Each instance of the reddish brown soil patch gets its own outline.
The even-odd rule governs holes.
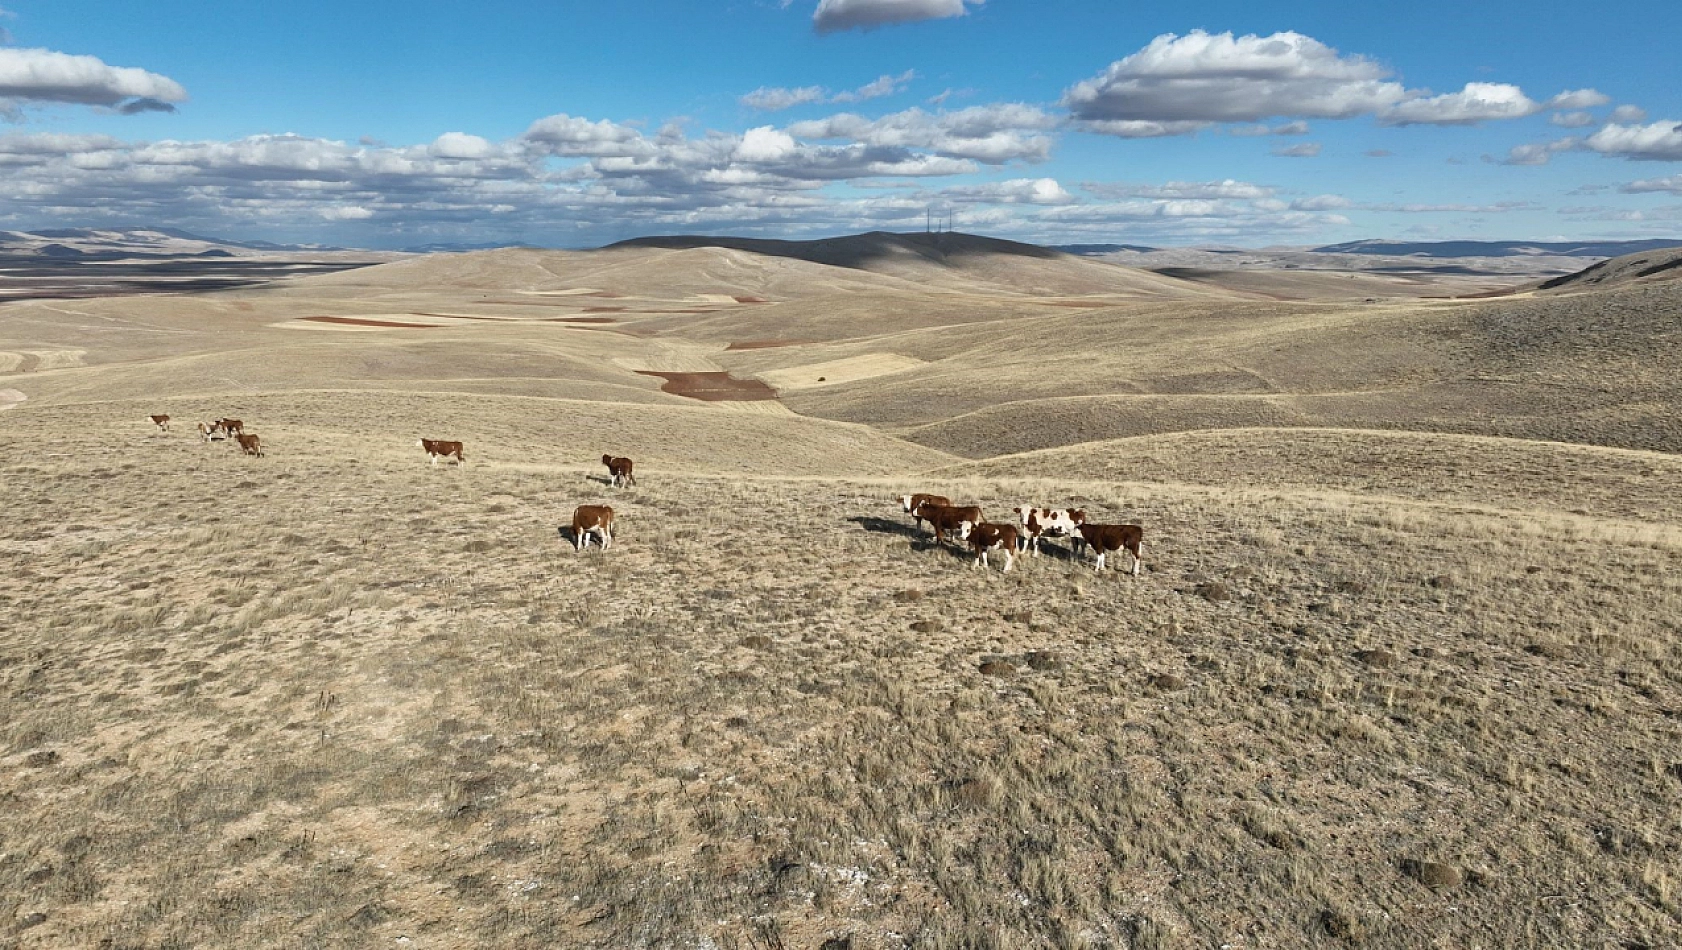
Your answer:
[[[758,340],[754,341],[738,341],[732,342],[726,347],[726,351],[737,350],[749,350],[767,348],[773,348],[805,344],[810,341],[796,340]]]
[[[768,385],[758,380],[746,380],[734,378],[728,372],[673,372],[639,371],[642,375],[661,377],[666,380],[660,389],[665,392],[705,401],[747,401],[772,400],[776,398],[776,391]]]
[[[455,314],[450,314],[426,312],[415,312],[416,316],[443,318],[448,319],[469,320],[506,323],[507,319],[482,316],[475,316]]]
[[[612,324],[618,322],[615,319],[606,317],[570,317],[568,318],[543,318],[543,322],[555,322],[579,324]]]
[[[768,299],[755,296],[742,296],[738,295],[733,298],[737,303],[746,304],[763,304],[771,302]]]
[[[413,323],[333,316],[306,316],[298,319],[308,321],[335,324],[389,328],[438,328],[439,325]]]

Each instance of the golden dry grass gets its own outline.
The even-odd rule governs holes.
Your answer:
[[[932,363],[957,402],[974,399],[1016,352],[1022,381],[1055,347],[1024,353],[1028,315],[868,338],[883,316],[866,297],[853,341],[725,353],[734,314],[696,315],[696,334],[661,316],[654,338],[509,325],[310,336],[269,328],[294,295],[332,296],[300,286],[201,298],[0,309],[0,350],[86,349],[89,366],[19,370],[0,381],[28,395],[0,425],[0,948],[244,946],[1183,947],[1669,946],[1682,938],[1677,860],[1682,841],[1681,463],[1662,453],[1398,429],[1498,429],[1516,416],[1416,415],[1393,400],[1389,428],[1173,432],[1010,455],[971,440],[947,455],[868,426],[682,402],[624,364],[702,359],[739,373],[889,352]],[[1052,342],[1194,378],[1222,346],[1262,355],[1284,326],[1305,358],[1325,325],[1315,378],[1388,367],[1386,379],[1488,353],[1488,373],[1551,381],[1584,400],[1596,366],[1629,368],[1612,386],[1673,413],[1667,365],[1637,359],[1633,297],[1610,296],[1599,310],[1395,310],[1378,323],[1319,311],[1135,310],[1164,329],[1128,344],[1118,312],[1040,316]],[[1097,575],[1059,541],[1004,575],[916,533],[892,497],[938,490],[1002,514],[1026,500],[1146,525],[1146,571]],[[235,414],[264,439],[266,459],[145,423],[149,411],[187,420]],[[614,548],[578,555],[560,532],[577,504],[606,502],[617,510]],[[856,406],[896,407],[898,374],[848,382]],[[1536,329],[1548,315],[1613,327],[1570,348]],[[466,441],[468,464],[428,467],[418,436]],[[636,457],[639,488],[612,490],[598,461],[604,451]],[[799,305],[832,313],[829,340],[846,337],[847,298]],[[459,289],[430,291],[440,311],[487,311]],[[740,307],[762,332],[783,303]],[[895,412],[938,412],[918,397]]]

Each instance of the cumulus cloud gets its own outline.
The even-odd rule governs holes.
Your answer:
[[[1344,209],[1354,207],[1355,202],[1343,196],[1330,194],[1326,194],[1294,200],[1289,204],[1292,209],[1304,211],[1320,211]]]
[[[1610,104],[1611,98],[1593,89],[1563,91],[1550,99],[1545,104],[1545,108],[1563,110],[1578,110],[1602,106]]]
[[[962,16],[967,12],[965,4],[980,5],[984,0],[821,0],[813,16],[814,29],[820,34],[853,29],[870,30],[880,26]]]
[[[445,159],[466,160],[482,159],[492,155],[493,147],[489,141],[479,136],[456,132],[449,132],[441,135],[430,145],[429,150],[434,157]]]
[[[1074,203],[1077,199],[1052,178],[1027,179],[1023,178],[977,185],[946,188],[934,193],[936,197],[961,203],[1025,204],[1050,206]]]
[[[1039,132],[1055,125],[1057,120],[1031,105],[1003,103],[934,114],[915,108],[870,121],[851,112],[791,125],[788,130],[798,137],[818,139],[847,139],[873,146],[930,149],[940,155],[998,165],[1015,160],[1036,162],[1048,159],[1052,140]]]
[[[172,103],[186,101],[187,93],[179,83],[165,76],[137,68],[110,66],[94,56],[68,54],[44,49],[0,48],[0,100],[13,104],[71,104],[110,107],[129,114],[146,111],[173,111]]]
[[[908,70],[898,75],[884,74],[871,82],[852,90],[844,90],[832,95],[823,86],[809,86],[796,88],[762,87],[739,98],[742,104],[760,111],[779,111],[808,103],[848,103],[864,101],[894,94],[900,91],[917,76],[915,70]]]
[[[1554,155],[1577,148],[1581,144],[1581,140],[1576,138],[1566,138],[1551,142],[1526,144],[1512,147],[1505,158],[1495,159],[1486,156],[1486,160],[1498,164],[1520,166],[1538,166],[1548,164]]]
[[[606,120],[591,121],[561,113],[536,120],[524,134],[523,139],[532,146],[553,155],[568,157],[587,156],[633,156],[650,154],[653,148],[636,129]]]
[[[1682,175],[1675,175],[1664,178],[1640,180],[1628,183],[1618,189],[1622,192],[1628,194],[1634,194],[1664,192],[1682,197]]]
[[[1321,143],[1300,143],[1295,145],[1275,147],[1271,150],[1271,154],[1278,157],[1305,158],[1317,157],[1321,152],[1323,147]]]
[[[1141,184],[1086,182],[1081,184],[1082,189],[1097,196],[1113,198],[1186,199],[1225,199],[1258,200],[1272,197],[1276,193],[1274,188],[1229,179],[1219,181],[1201,182],[1170,181],[1162,184]]]
[[[1148,46],[1110,65],[1102,74],[1067,89],[1062,101],[1074,117],[1095,131],[1117,134],[1131,127],[1113,123],[1157,123],[1166,128],[1188,123],[1258,122],[1271,117],[1347,118],[1379,110],[1402,100],[1408,94],[1400,83],[1389,81],[1387,69],[1361,56],[1346,56],[1312,38],[1293,32],[1235,37],[1232,33],[1212,34],[1199,30],[1184,36],[1167,34],[1156,37]]]
[[[744,105],[760,111],[780,111],[803,104],[828,101],[826,90],[821,86],[807,86],[797,88],[761,87],[741,97],[739,101]]]
[[[1647,125],[1633,125],[1609,124],[1588,137],[1583,143],[1585,147],[1601,154],[1636,160],[1682,161],[1682,124],[1671,119]]]
[[[1491,120],[1523,118],[1543,110],[1544,106],[1525,95],[1519,87],[1511,84],[1474,82],[1468,84],[1459,92],[1430,97],[1418,97],[1389,106],[1380,113],[1380,123],[1387,125],[1431,124],[1438,125],[1470,125]]]
[[[1612,112],[1610,118],[1612,122],[1627,125],[1643,123],[1647,118],[1647,112],[1640,107],[1626,104],[1616,107]]]

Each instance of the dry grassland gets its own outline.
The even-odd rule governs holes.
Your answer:
[[[872,296],[849,332],[846,297],[739,304],[726,313],[626,318],[654,336],[571,330],[493,315],[477,294],[524,291],[575,308],[635,289],[632,251],[609,251],[575,281],[556,255],[445,258],[460,286],[432,292],[426,310],[487,317],[479,327],[303,334],[269,325],[297,313],[411,313],[417,271],[373,268],[273,289],[168,301],[78,301],[75,314],[19,305],[0,310],[0,351],[82,350],[84,365],[12,366],[0,383],[27,396],[0,423],[0,948],[363,947],[1014,948],[1676,946],[1682,930],[1682,461],[1658,452],[1541,443],[1522,401],[1555,389],[1612,443],[1676,408],[1671,367],[1635,342],[1666,331],[1644,289],[1584,300],[1385,310],[1144,304],[1089,312],[1044,307],[1038,339],[1019,300],[968,323],[930,303],[947,328],[884,330]],[[1095,573],[1060,541],[1003,575],[915,531],[893,496],[939,490],[1001,516],[1021,502],[1083,506],[1094,520],[1145,524],[1145,571]],[[1299,395],[1359,389],[1386,424],[1111,436],[1104,413],[1063,419],[1057,400],[1245,399],[1243,373]],[[860,370],[785,399],[843,421],[685,401],[637,370],[795,373],[808,364]],[[685,275],[662,256],[659,294],[752,294],[810,264],[672,251],[703,270]],[[615,546],[578,555],[560,529],[584,502],[616,507]],[[196,439],[191,419],[236,415],[263,438],[266,459]],[[1468,395],[1431,416],[1397,393],[1447,377]],[[980,398],[1043,386],[1006,426],[987,429]],[[467,464],[428,466],[418,436],[465,441]],[[635,457],[639,487],[608,487],[602,452]],[[1104,390],[1061,361],[1080,348],[1107,368]],[[831,340],[726,352],[725,340]],[[168,435],[143,420],[156,411],[181,421]]]

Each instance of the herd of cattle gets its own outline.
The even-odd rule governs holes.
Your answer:
[[[1005,559],[1003,572],[1011,571],[1016,551],[1037,557],[1044,537],[1067,537],[1075,550],[1089,546],[1096,554],[1096,571],[1103,571],[1108,553],[1125,550],[1132,556],[1131,575],[1138,576],[1142,562],[1142,526],[1134,524],[1100,524],[1087,522],[1084,510],[1014,507],[1015,523],[985,522],[980,506],[954,505],[945,496],[917,493],[899,498],[903,511],[913,517],[920,529],[925,520],[933,531],[936,542],[944,546],[947,532],[953,533],[977,554],[974,566],[986,568],[989,552],[1002,551]]]
[[[1132,557],[1130,574],[1138,576],[1142,562],[1142,526],[1135,524],[1088,524],[1084,510],[1014,507],[1015,523],[987,522],[979,505],[954,505],[946,496],[918,493],[899,498],[903,511],[913,517],[919,530],[926,521],[932,529],[936,543],[944,546],[949,532],[976,552],[975,567],[987,568],[989,552],[1004,552],[1003,572],[1010,572],[1017,552],[1038,557],[1042,537],[1067,537],[1077,554],[1090,545],[1096,555],[1096,571],[1104,571],[1107,554],[1126,550]],[[571,525],[575,550],[582,551],[592,539],[604,550],[612,544],[613,508],[605,505],[583,505],[576,508]],[[234,438],[247,455],[263,457],[261,443],[257,435],[245,433],[241,419],[223,418],[196,425],[201,438],[207,442]],[[434,466],[442,458],[465,464],[463,442],[421,438],[418,443]],[[604,454],[601,460],[614,487],[636,486],[633,459]],[[170,415],[152,415],[147,418],[163,432],[169,432]]]

